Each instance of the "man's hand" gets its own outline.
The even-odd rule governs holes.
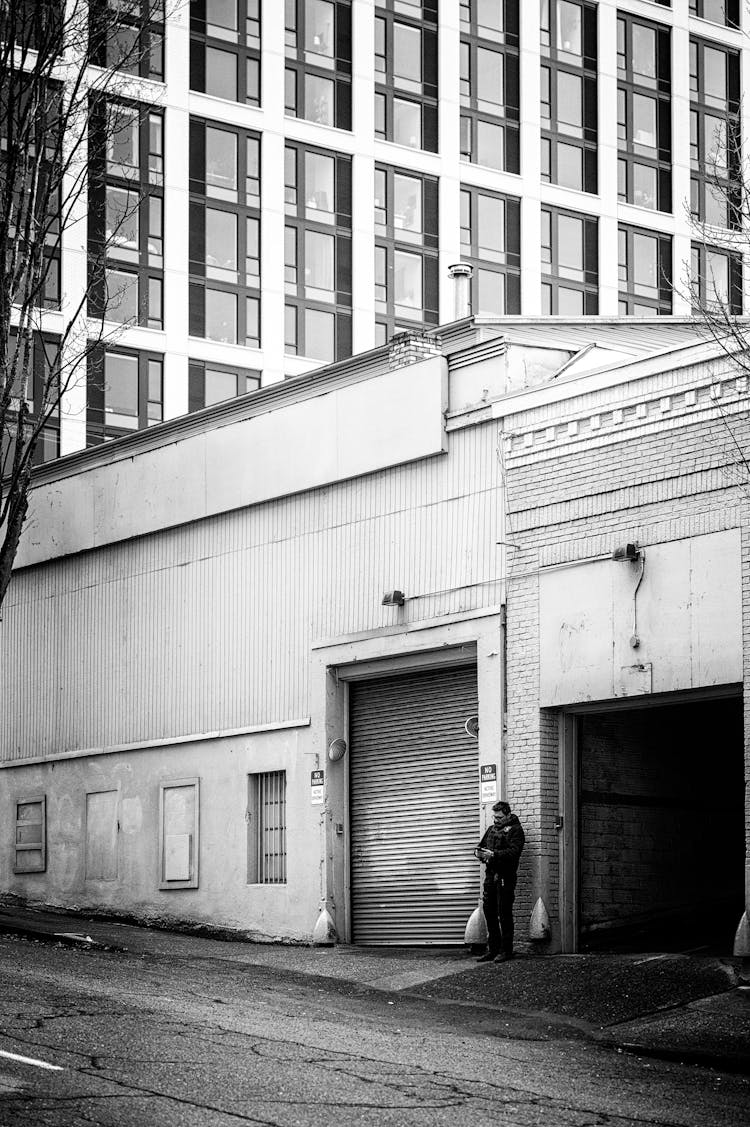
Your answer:
[[[481,861],[486,862],[492,858],[493,854],[491,850],[485,849],[483,848],[479,850],[479,857]]]

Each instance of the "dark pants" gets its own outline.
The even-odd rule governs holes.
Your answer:
[[[513,905],[515,896],[516,874],[501,876],[487,872],[483,888],[483,909],[488,929],[489,949],[492,954],[498,954],[502,951],[506,954],[512,954],[514,933],[513,914]]]

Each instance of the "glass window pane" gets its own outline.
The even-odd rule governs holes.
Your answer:
[[[396,250],[394,254],[394,299],[398,316],[420,319],[423,307],[422,290],[422,260],[420,256]]]
[[[396,143],[415,148],[421,148],[421,109],[418,104],[394,98],[393,104],[394,120],[394,134],[393,138]]]
[[[394,21],[393,27],[394,37],[394,77],[421,84],[422,76],[422,63],[421,34],[420,30]]]
[[[237,0],[206,0],[206,27],[207,33],[216,37],[232,39],[236,37],[238,27]]]
[[[650,78],[656,78],[656,33],[654,29],[633,22],[632,29],[632,69],[634,74]]]
[[[237,343],[237,297],[233,294],[208,288],[205,292],[205,334],[207,339],[231,343]]]
[[[326,362],[332,362],[335,358],[335,315],[312,309],[306,309],[304,313],[305,323],[305,340],[304,353],[308,357]]]
[[[109,269],[105,271],[106,291],[106,316],[109,320],[121,323],[136,323],[138,318],[138,275]]]
[[[566,126],[573,130],[581,130],[583,123],[582,90],[582,78],[559,70],[557,74],[557,110],[558,124],[564,132]]]
[[[138,112],[134,108],[111,104],[107,108],[107,135],[106,142],[108,171],[121,176],[131,178],[138,174],[139,164],[139,131]]]
[[[577,190],[583,190],[583,150],[577,147],[558,142],[557,147],[557,183],[561,186]]]
[[[633,284],[636,292],[650,294],[658,291],[658,242],[656,238],[634,233],[633,238]]]
[[[105,235],[107,244],[106,253],[111,256],[132,261],[138,261],[139,239],[139,195],[134,192],[108,185],[106,189],[106,212]]]
[[[577,276],[583,272],[583,224],[582,220],[566,215],[559,215],[557,223],[558,245],[558,263],[561,274]]]
[[[633,189],[633,203],[639,206],[651,209],[656,209],[657,203],[657,174],[655,168],[633,163],[632,169]]]
[[[284,320],[285,330],[285,352],[293,355],[297,353],[298,342],[297,323],[297,309],[293,306],[285,305],[285,316]]]
[[[582,54],[582,10],[579,5],[571,3],[566,0],[558,0],[557,11],[557,51],[580,58]]]
[[[334,236],[306,230],[305,235],[305,278],[306,296],[326,300],[330,299],[335,288],[334,251]]]
[[[505,249],[505,204],[503,200],[478,194],[476,201],[477,230],[476,235],[478,253],[482,256],[501,257]]]
[[[334,159],[317,153],[307,152],[305,156],[305,198],[306,208],[315,213],[327,213],[332,215],[335,210],[335,197],[334,184],[335,164]],[[316,214],[311,218],[319,218]]]
[[[206,127],[206,180],[208,195],[231,199],[236,198],[237,186],[237,136],[229,132],[211,127]]]
[[[211,369],[207,367],[205,371],[205,406],[209,406],[236,396],[237,392],[237,378],[236,373]]]
[[[727,123],[725,119],[706,114],[704,118],[704,136],[705,160],[710,171],[724,172],[728,169],[727,150],[728,141],[727,136]]]
[[[237,56],[233,53],[212,47],[206,47],[205,70],[205,92],[210,95],[229,100],[237,101]]]
[[[726,56],[724,52],[705,46],[703,53],[704,72],[703,77],[703,92],[707,100],[725,102],[727,97]]]
[[[633,93],[633,140],[636,145],[646,147],[650,149],[655,149],[657,144],[657,104],[654,98],[635,93]]]
[[[496,38],[503,32],[503,23],[504,5],[496,0],[476,0],[475,6],[476,10],[476,16],[479,34],[491,38]]]
[[[584,310],[584,303],[583,292],[576,290],[572,290],[561,286],[557,288],[558,314],[569,316],[579,316],[583,314]]]
[[[503,170],[504,166],[504,131],[503,127],[480,119],[477,123],[477,147],[476,162],[487,167]]]
[[[246,335],[245,344],[247,347],[260,348],[260,300],[256,297],[247,297],[245,302],[246,312]]]
[[[104,384],[105,424],[130,429],[138,429],[138,357],[106,352],[104,364]]]
[[[237,215],[207,206],[205,215],[206,261],[206,276],[232,282],[237,282]]]
[[[476,311],[477,315],[502,315],[505,310],[505,277],[499,273],[480,269],[478,273],[478,307]]]
[[[393,180],[394,194],[394,227],[398,230],[402,230],[418,232],[422,232],[422,200],[421,181],[398,174],[394,174]]]
[[[161,279],[155,278],[148,278],[147,282],[148,290],[148,327],[153,328],[161,328],[163,316],[162,307],[162,283]]]
[[[706,253],[706,299],[708,303],[719,303],[723,305],[727,303],[729,296],[729,260],[727,255],[708,249]]]
[[[498,52],[478,47],[476,55],[476,86],[475,95],[479,101],[487,103],[491,106],[504,106],[504,57]]]
[[[334,125],[334,84],[332,80],[307,73],[304,77],[305,87],[305,100],[304,117],[310,121],[325,125]]]
[[[334,52],[334,4],[325,0],[307,0],[305,11],[305,50],[328,58],[333,58]]]

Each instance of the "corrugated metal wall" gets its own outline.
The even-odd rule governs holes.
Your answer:
[[[10,761],[73,749],[102,747],[295,719],[308,715],[308,657],[313,642],[393,623],[394,610],[380,606],[383,590],[397,586],[416,599],[407,602],[401,621],[421,620],[497,602],[496,526],[498,470],[494,424],[453,432],[449,454],[134,540],[21,572],[13,580],[0,625],[0,646],[5,694],[1,757]]]

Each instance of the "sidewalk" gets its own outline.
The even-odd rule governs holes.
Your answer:
[[[750,986],[741,984],[739,960],[678,954],[622,954],[604,953],[538,958],[520,956],[509,964],[477,964],[466,949],[330,947],[320,948],[283,944],[264,944],[135,926],[107,919],[0,905],[0,933],[106,951],[176,958],[209,957],[228,962],[326,978],[448,1005],[467,1005],[503,1015],[512,1037],[512,1020],[543,1019],[563,1032],[566,1028],[617,1050],[750,1074]]]

